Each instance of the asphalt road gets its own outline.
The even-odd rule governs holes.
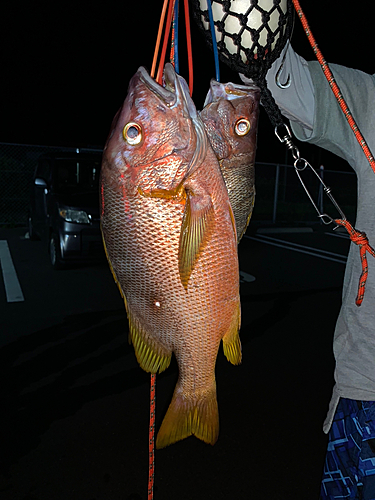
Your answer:
[[[142,500],[147,498],[148,458],[149,376],[138,367],[133,350],[127,343],[127,322],[123,304],[106,262],[58,271],[50,269],[44,244],[25,239],[26,228],[0,229],[0,240],[7,241],[24,299],[19,302],[8,302],[0,274],[1,333],[0,337],[1,403],[0,416],[1,453],[0,500]],[[321,229],[305,233],[261,233],[253,226],[239,246],[240,264],[244,279],[241,284],[243,364],[237,367],[229,365],[220,349],[217,364],[217,382],[220,417],[220,437],[214,447],[207,445],[192,437],[155,453],[155,500],[230,499],[317,500],[327,439],[322,430],[333,381],[332,337],[340,303],[345,258],[349,245],[347,238],[325,234]],[[177,365],[173,361],[171,367],[157,378],[156,401],[156,429],[160,424],[171,398],[177,376]]]

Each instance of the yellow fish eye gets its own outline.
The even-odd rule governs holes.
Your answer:
[[[139,124],[132,122],[130,122],[124,127],[123,132],[123,136],[126,142],[130,145],[135,145],[140,143],[142,139],[142,129]]]
[[[243,136],[247,134],[250,130],[251,126],[250,121],[244,118],[242,118],[238,120],[235,125],[235,133],[239,136]]]

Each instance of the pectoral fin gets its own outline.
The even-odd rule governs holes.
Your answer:
[[[213,205],[210,196],[206,194],[199,194],[188,191],[187,196],[180,235],[179,248],[179,270],[181,282],[186,290],[187,288],[189,279],[195,264],[215,224],[215,214]]]

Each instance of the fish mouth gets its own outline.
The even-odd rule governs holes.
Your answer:
[[[138,75],[141,81],[170,108],[177,106],[181,106],[182,113],[184,117],[190,119],[192,124],[192,128],[195,132],[196,140],[196,145],[195,150],[189,164],[184,178],[192,174],[205,158],[208,146],[203,124],[200,118],[190,94],[189,88],[184,78],[177,74],[171,63],[166,63],[164,69],[164,77],[165,87],[158,84],[148,73],[145,68],[141,67],[138,70]]]
[[[172,64],[170,63],[166,63],[164,71],[164,76],[166,88],[172,92],[174,92],[179,102],[182,102],[185,110],[191,119],[195,119],[197,115],[196,107],[191,98],[189,88],[184,78],[177,74]]]
[[[168,88],[166,88],[160,85],[149,75],[147,71],[143,66],[138,69],[138,74],[139,78],[147,87],[150,90],[155,94],[169,107],[171,107],[175,105],[177,101],[177,95]]]
[[[202,163],[207,154],[208,140],[204,128],[204,126],[197,111],[194,103],[190,95],[190,91],[185,79],[176,73],[172,64],[170,63],[165,64],[164,77],[167,90],[168,89],[176,94],[178,102],[182,103],[184,112],[191,121],[195,132],[196,142],[196,147],[187,169],[184,179],[191,175]]]
[[[250,84],[251,85],[244,85],[232,83],[230,82],[225,84],[218,82],[215,80],[211,80],[210,84],[210,88],[205,100],[203,107],[210,103],[218,101],[220,99],[232,100],[236,99],[240,97],[245,97],[252,93],[259,91],[260,93],[260,89],[258,86]]]

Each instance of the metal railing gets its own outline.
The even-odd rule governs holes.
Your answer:
[[[301,186],[292,165],[256,162],[255,169],[256,198],[252,221],[264,222],[269,224],[286,223],[311,223],[319,221],[316,213]],[[57,151],[73,152],[77,148],[69,148],[16,144],[0,143],[0,225],[6,226],[17,225],[26,225],[32,180],[38,158],[41,154]],[[356,177],[354,172],[333,171],[320,168],[319,172],[324,179],[325,184],[329,186],[348,219],[354,221],[357,201]],[[312,172],[305,172],[304,179],[321,212],[327,211],[333,218],[337,216],[334,207],[330,207],[322,192],[322,186]],[[80,151],[102,151],[99,149],[81,148]]]
[[[256,197],[252,220],[267,223],[311,223],[320,221],[298,178],[292,165],[266,163],[257,162],[255,166],[255,175]],[[357,203],[357,180],[354,172],[327,170],[321,165],[318,172],[325,184],[330,187],[338,203],[349,220],[354,221]],[[311,170],[305,170],[304,175],[304,180],[315,202],[322,213],[326,212],[334,218],[339,218],[339,213],[324,194],[322,185]]]

